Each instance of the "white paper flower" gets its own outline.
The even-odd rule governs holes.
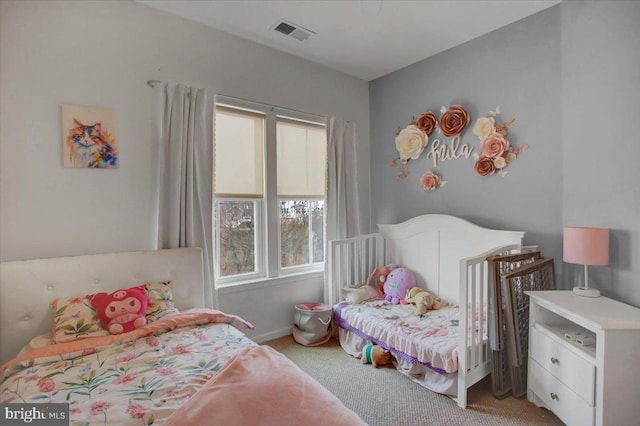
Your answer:
[[[495,122],[494,118],[490,117],[481,117],[477,119],[477,120],[472,130],[474,134],[478,136],[480,140],[482,140],[495,132]]]
[[[426,146],[428,141],[428,137],[425,132],[420,129],[415,125],[409,125],[400,131],[395,140],[396,148],[400,155],[400,160],[416,159],[420,156]]]

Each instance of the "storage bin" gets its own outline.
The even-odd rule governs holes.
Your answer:
[[[306,346],[316,346],[327,342],[331,336],[332,307],[330,305],[321,303],[301,303],[295,305],[293,320],[293,336],[295,341],[300,344]]]

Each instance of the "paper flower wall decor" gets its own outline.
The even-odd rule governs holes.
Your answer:
[[[496,124],[495,117],[500,114],[500,109],[498,105],[495,110],[490,111],[490,117],[481,117],[477,119],[473,127],[472,131],[480,140],[481,154],[475,153],[473,155],[476,161],[474,165],[474,169],[478,175],[483,176],[491,175],[496,173],[503,177],[509,173],[504,168],[515,159],[524,150],[528,149],[527,143],[520,148],[513,147],[507,138],[507,132],[510,124],[515,121],[512,116],[504,123]]]
[[[396,176],[397,182],[405,179],[410,174],[408,163],[412,160],[417,160],[422,154],[429,144],[429,137],[435,131],[441,135],[453,138],[451,150],[438,139],[434,139],[430,152],[427,157],[431,156],[436,167],[438,159],[446,159],[457,158],[462,155],[468,156],[469,154],[463,146],[462,150],[467,154],[457,152],[459,145],[459,138],[471,120],[465,108],[458,104],[454,104],[448,108],[443,106],[440,111],[440,117],[436,118],[435,114],[431,111],[426,111],[420,114],[417,119],[413,116],[409,125],[402,129],[398,126],[395,144],[399,157],[390,162],[393,167],[401,163],[401,169]],[[432,187],[426,189],[423,181],[430,171],[421,176],[421,184],[425,190],[432,190],[443,185],[437,175],[433,174],[438,182]]]
[[[439,122],[440,133],[448,137],[453,137],[461,135],[469,123],[470,119],[468,112],[461,106],[456,104],[451,106],[447,109],[442,106]]]
[[[468,111],[458,103],[447,107],[441,107],[439,117],[429,110],[411,118],[411,123],[402,129],[398,126],[395,141],[398,157],[390,162],[392,167],[401,166],[395,180],[402,181],[410,175],[409,163],[419,159],[426,151],[426,157],[432,160],[434,170],[440,162],[471,157],[475,158],[474,169],[479,176],[498,174],[503,177],[507,175],[506,167],[529,147],[526,143],[520,148],[515,148],[507,138],[508,126],[515,121],[511,117],[505,122],[496,124],[496,119],[500,114],[500,108],[490,111],[489,116],[477,118],[471,131],[480,139],[479,153],[471,143],[462,143],[462,136],[471,120]],[[441,176],[433,171],[427,171],[420,178],[419,183],[425,191],[431,191],[445,185],[447,181],[442,180]],[[445,138],[450,138],[448,142]]]
[[[420,183],[422,187],[425,191],[430,191],[445,185],[448,181],[443,181],[439,176],[431,171],[426,171],[420,179]]]

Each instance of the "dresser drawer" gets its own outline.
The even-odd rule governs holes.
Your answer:
[[[566,347],[570,343],[556,341],[533,326],[531,332],[530,357],[556,378],[579,396],[590,405],[594,406],[595,382],[595,366]]]
[[[564,422],[569,426],[573,425],[580,426],[593,425],[595,411],[594,407],[588,404],[580,397],[557,379],[542,367],[535,361],[530,361],[529,366],[528,386],[547,406],[552,411]]]

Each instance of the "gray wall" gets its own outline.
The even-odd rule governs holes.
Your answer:
[[[640,116],[640,1],[564,1],[562,5],[562,35],[563,199],[563,223],[567,226],[585,226],[606,227],[611,229],[610,265],[606,267],[590,267],[589,272],[590,280],[607,295],[640,307],[640,141],[637,128]],[[566,264],[567,277],[582,276],[581,267]]]
[[[562,166],[560,74],[560,16],[557,6],[432,57],[370,83],[372,206],[372,224],[398,222],[419,214],[442,213],[459,216],[485,227],[527,231],[525,243],[539,244],[546,255],[558,257],[560,253],[562,190]],[[457,103],[465,106],[471,117],[471,122],[461,140],[473,145],[479,153],[479,139],[470,130],[477,117],[486,115],[499,104],[503,118],[515,117],[507,136],[516,147],[529,143],[530,148],[505,169],[510,173],[506,176],[478,176],[473,169],[474,160],[464,158],[441,163],[436,169],[448,183],[435,191],[425,192],[419,184],[419,178],[425,171],[433,169],[432,161],[423,154],[418,160],[410,162],[410,176],[402,182],[395,182],[395,176],[399,168],[389,167],[389,161],[398,155],[394,143],[397,127],[409,124],[412,116],[431,109],[438,117],[440,107]]]
[[[640,114],[640,26],[640,1],[581,2],[569,0],[525,19],[371,82],[370,87],[372,229],[379,223],[398,222],[419,214],[442,213],[457,215],[487,227],[527,231],[524,243],[540,245],[544,255],[555,257],[559,288],[571,288],[582,275],[582,268],[562,263],[562,226],[599,226],[612,228],[610,267],[590,267],[591,282],[609,296],[640,307],[640,192],[638,188],[640,147],[634,126]],[[409,125],[410,117],[430,108],[438,116],[439,107],[459,102],[469,110],[472,122],[499,104],[505,118],[512,116],[516,119],[509,129],[509,138],[517,147],[527,143],[531,147],[507,167],[508,176],[479,177],[473,170],[473,159],[444,162],[436,169],[448,183],[434,192],[423,192],[418,181],[423,172],[434,168],[426,155],[410,163],[410,177],[398,183],[394,180],[398,169],[387,165],[397,154],[394,143],[397,126]],[[469,126],[461,141],[471,143],[479,150],[479,142]]]

